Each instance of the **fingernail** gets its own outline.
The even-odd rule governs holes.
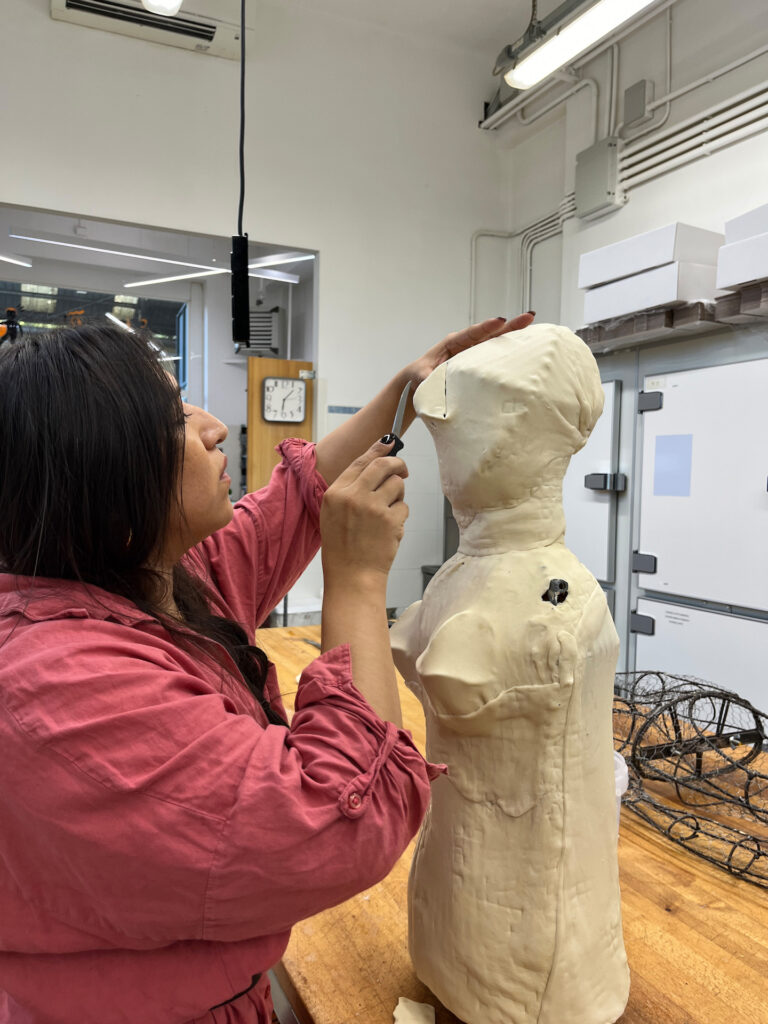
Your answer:
[[[494,318],[502,321],[506,321],[507,318],[504,316],[498,316]]]
[[[387,445],[391,445],[393,442],[393,438],[391,434],[387,434],[380,438],[380,443]]]
[[[535,316],[536,314],[537,313],[533,310],[529,310],[528,312],[527,310],[527,315],[531,315]]]

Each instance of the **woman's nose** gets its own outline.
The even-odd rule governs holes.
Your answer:
[[[215,447],[223,442],[228,437],[228,429],[226,425],[208,413],[208,422],[204,428],[205,438],[210,447]]]

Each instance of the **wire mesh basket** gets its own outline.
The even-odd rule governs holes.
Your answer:
[[[657,672],[620,673],[616,677],[613,713],[614,746],[627,762],[630,783],[624,801],[628,808],[671,840],[725,870],[763,888],[768,888],[768,717],[742,697],[703,680]]]

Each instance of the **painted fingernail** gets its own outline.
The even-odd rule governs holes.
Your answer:
[[[507,318],[504,316],[498,316],[494,318],[502,321],[506,321]]]
[[[531,315],[535,316],[536,314],[537,313],[533,310],[529,310],[528,312],[527,310],[527,315]]]
[[[391,434],[387,434],[380,438],[380,443],[387,445],[391,445],[393,443],[394,439]]]

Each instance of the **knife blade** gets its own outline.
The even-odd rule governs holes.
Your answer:
[[[399,435],[402,428],[407,402],[411,387],[410,380],[406,385],[401,394],[398,404],[391,432],[381,439],[382,443],[388,444],[394,442],[394,446],[391,451],[386,454],[389,456],[395,456],[399,451],[403,449],[404,444]]]

